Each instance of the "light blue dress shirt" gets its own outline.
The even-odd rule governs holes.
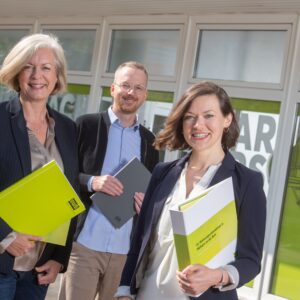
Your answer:
[[[77,239],[77,242],[92,250],[117,254],[128,254],[130,243],[130,236],[132,228],[133,218],[132,218],[120,228],[115,228],[106,218],[99,209],[92,205],[89,211],[83,227]],[[126,128],[123,127],[119,120],[110,107],[108,111],[111,123],[109,131],[107,148],[102,170],[100,175],[113,175],[130,160],[135,157],[141,160],[141,155],[140,151],[141,147],[141,139],[139,129],[139,124],[136,122],[133,126]],[[92,183],[90,179],[89,184]]]

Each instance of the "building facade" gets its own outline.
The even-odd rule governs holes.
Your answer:
[[[33,1],[26,1],[13,13],[9,5],[5,7],[1,4],[0,21],[0,66],[8,51],[22,36],[37,32],[48,32],[58,36],[66,52],[68,67],[68,92],[63,95],[53,96],[48,100],[51,106],[73,119],[85,113],[96,112],[107,108],[111,102],[109,90],[115,68],[124,61],[135,60],[145,64],[149,72],[149,93],[147,101],[140,113],[139,117],[143,124],[155,132],[160,130],[173,104],[189,86],[201,80],[211,80],[224,87],[231,97],[240,124],[241,132],[238,144],[232,152],[237,159],[251,168],[261,171],[264,177],[268,209],[267,228],[261,272],[254,281],[239,289],[240,299],[300,299],[300,290],[297,285],[300,277],[300,72],[300,5],[299,1],[274,1],[272,7],[258,6],[242,9],[243,1],[239,0],[240,10],[234,8],[232,0],[227,2],[233,6],[219,8],[205,1],[188,1],[179,7],[178,1],[117,1],[67,1],[55,1],[36,10]],[[161,152],[161,160],[171,160],[181,156],[180,152]],[[9,99],[12,94],[0,85],[0,102]],[[295,4],[287,11],[274,10],[278,4]],[[165,2],[162,10],[154,9],[159,2]],[[98,2],[98,7],[88,6],[91,2]],[[257,4],[269,1],[253,1]],[[221,2],[214,0],[215,5]]]

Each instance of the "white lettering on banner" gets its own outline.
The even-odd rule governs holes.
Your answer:
[[[275,114],[246,111],[238,111],[237,116],[239,120],[240,134],[236,148],[231,152],[238,161],[247,166],[262,173],[264,178],[264,189],[267,194],[268,191],[270,170],[277,134],[277,129],[279,116]]]

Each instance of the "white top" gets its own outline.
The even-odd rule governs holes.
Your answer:
[[[176,272],[178,269],[176,251],[173,240],[173,234],[169,209],[173,206],[185,201],[186,199],[186,182],[185,178],[187,166],[186,164],[172,192],[167,199],[159,221],[157,227],[157,235],[151,243],[151,251],[149,257],[148,265],[137,296],[136,299],[141,300],[185,300],[190,299],[180,289],[176,277]],[[213,177],[221,164],[210,166],[204,175],[200,180],[193,188],[188,197],[189,198],[197,196],[201,190],[207,189]]]

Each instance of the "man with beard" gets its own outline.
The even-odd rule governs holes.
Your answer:
[[[95,114],[90,114],[79,117],[77,121],[80,174],[81,195],[87,206],[86,214],[82,215],[73,246],[68,268],[62,279],[59,295],[59,300],[92,300],[96,299],[107,300],[114,299],[113,295],[117,289],[130,244],[130,238],[132,227],[136,217],[132,218],[120,228],[116,229],[97,208],[92,205],[90,195],[94,192],[103,192],[113,196],[121,195],[124,187],[121,182],[112,176],[131,159],[136,156],[151,172],[158,161],[158,152],[153,148],[154,135],[142,125],[138,123],[137,112],[147,98],[147,90],[148,74],[144,66],[136,62],[127,62],[120,65],[117,69],[110,89],[113,100],[113,104],[107,111]],[[134,197],[136,210],[138,215],[143,200],[144,194],[137,191]]]

